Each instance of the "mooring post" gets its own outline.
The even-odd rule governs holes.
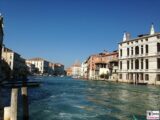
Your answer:
[[[4,107],[4,120],[10,120],[10,112],[11,114],[10,110],[10,106],[8,107]]]
[[[29,114],[28,101],[27,91],[27,87],[25,86],[24,85],[21,89],[22,98],[23,102],[22,101],[23,107],[23,120],[29,120]]]
[[[11,110],[10,108],[11,115],[11,119],[9,120],[17,120],[17,108],[18,94],[18,88],[12,88],[11,97]]]

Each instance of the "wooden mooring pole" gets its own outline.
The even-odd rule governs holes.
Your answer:
[[[25,86],[21,88],[22,100],[24,101],[22,102],[23,108],[23,120],[29,120],[29,114],[28,101],[27,90],[27,86],[26,88]]]
[[[10,114],[11,116],[10,111],[10,106],[8,107],[4,107],[4,120],[10,120]]]
[[[12,88],[11,95],[11,107],[10,112],[11,112],[10,116],[10,120],[17,120],[17,109],[18,95],[18,88]]]
[[[29,111],[28,98],[27,87],[37,86],[35,87],[39,86],[40,83],[32,82],[26,83],[28,82],[23,81],[23,83],[13,83],[15,82],[8,84],[12,86],[11,87],[15,87],[13,88],[12,88],[11,93],[11,100],[10,104],[12,104],[8,107],[5,107],[4,110],[4,120],[17,120],[17,116],[18,104],[18,89],[21,88],[21,94],[22,98],[23,102],[22,100],[22,104],[23,116],[22,114],[23,120],[29,120]]]

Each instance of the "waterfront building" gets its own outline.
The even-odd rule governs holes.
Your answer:
[[[144,34],[140,35],[139,34],[137,38],[133,39],[130,38],[130,34],[126,33],[124,33],[123,41],[119,43],[119,62],[118,81],[132,83],[139,83],[156,84],[160,84],[160,33],[155,32],[153,24],[152,25],[149,34]]]
[[[1,71],[2,64],[1,60],[2,52],[3,38],[4,33],[3,32],[3,18],[0,14],[0,81],[2,78],[2,69]]]
[[[6,48],[3,44],[2,51],[2,60],[4,60],[9,66],[12,72],[12,76],[17,77],[19,77],[21,75],[25,76],[27,74],[27,70],[25,62],[25,59],[22,58],[21,55],[8,48]]]
[[[81,75],[80,76],[85,79],[87,79],[87,68],[88,66],[87,61],[84,61],[81,65]]]
[[[79,61],[77,61],[72,65],[71,70],[72,68],[72,76],[76,78],[79,78],[81,75],[81,65]]]
[[[118,67],[118,52],[116,51],[114,51],[110,53],[105,51],[105,52],[89,56],[88,60],[87,58],[88,69],[87,71],[88,75],[88,79],[102,79],[100,78],[107,79],[114,79],[112,78],[116,79],[116,77],[113,77],[112,76],[114,73],[114,76],[117,74],[116,67]],[[115,72],[112,72],[113,71]]]
[[[44,74],[48,73],[49,66],[49,62],[48,61],[43,59],[44,58],[31,58],[33,59],[28,59],[27,58],[26,63],[29,63],[35,65],[36,69],[37,68],[39,72],[39,74]]]
[[[57,75],[65,75],[64,65],[60,63],[55,63],[54,66],[54,74]]]
[[[100,60],[100,54],[97,54],[89,56],[87,60],[86,61],[88,66],[87,69],[87,78],[90,79],[95,79],[95,75],[96,63],[97,62]]]
[[[31,74],[37,73],[38,71],[35,66],[35,65],[27,61],[25,61],[28,68],[28,70],[30,73]]]
[[[66,69],[66,72],[67,76],[72,76],[72,68],[70,67]]]
[[[54,70],[55,67],[55,64],[51,62],[49,62],[49,68],[48,73],[51,75],[55,74],[54,73],[55,68]]]
[[[100,57],[99,61],[96,61],[95,66],[96,64],[95,74],[95,78],[98,79],[106,79],[115,81],[117,78],[118,61],[118,52],[116,51],[112,51],[114,52],[108,52],[100,53]]]

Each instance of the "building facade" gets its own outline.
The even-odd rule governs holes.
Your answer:
[[[72,76],[72,68],[70,67],[66,69],[66,75],[68,76]]]
[[[74,78],[80,78],[81,76],[81,65],[79,61],[75,61],[75,63],[70,67],[66,70],[67,74],[67,76],[72,76]]]
[[[37,68],[39,72],[39,74],[43,74],[48,73],[49,67],[49,62],[41,58],[34,58],[26,60],[26,63],[29,63],[35,65],[35,68]]]
[[[22,76],[26,76],[27,72],[27,68],[25,63],[25,59],[22,58],[21,55],[20,55],[12,50],[3,46],[2,51],[2,60],[4,60],[9,66],[12,72],[12,76],[17,78],[18,77]]]
[[[55,63],[54,66],[54,73],[57,77],[57,74],[59,76],[60,75],[64,75],[65,74],[64,65],[59,63]]]
[[[81,75],[80,75],[83,79],[87,79],[87,68],[88,66],[87,61],[84,61],[81,65]]]
[[[81,74],[81,65],[79,64],[74,64],[72,67],[72,76],[76,78],[80,78]]]
[[[30,62],[25,61],[28,68],[28,72],[29,70],[30,74],[34,74],[34,73],[38,72],[38,71],[35,66],[35,65],[30,63]]]
[[[130,39],[130,35],[127,33],[124,34],[123,41],[119,43],[119,60],[118,81],[132,83],[136,83],[136,84],[140,83],[153,84],[160,84],[160,33],[156,33],[154,30],[154,28],[152,24],[150,31],[150,33],[148,34],[139,35],[138,37],[134,39]]]
[[[116,51],[112,51],[114,52],[109,53],[111,52],[105,52],[93,55],[92,55],[87,59],[88,69],[87,68],[88,79],[99,79],[103,78],[104,79],[114,78],[116,77],[112,77],[111,78],[113,69],[116,69],[116,65],[118,68],[118,52]],[[115,70],[114,71],[115,73]]]

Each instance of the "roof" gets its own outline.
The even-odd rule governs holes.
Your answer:
[[[55,66],[65,66],[63,64],[59,63],[55,63]]]
[[[143,39],[155,36],[160,35],[160,32],[158,32],[152,35],[148,34],[146,34],[138,35],[138,37],[127,41],[123,41],[118,43],[119,44],[129,42],[135,41],[141,39]]]
[[[3,45],[4,51],[4,52],[9,53],[13,53],[18,55],[21,56],[20,54],[8,48]]]

